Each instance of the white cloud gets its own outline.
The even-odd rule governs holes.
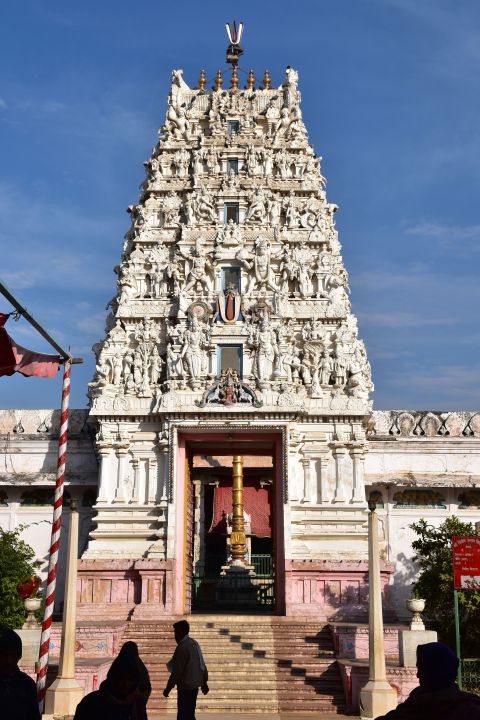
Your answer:
[[[456,321],[455,318],[441,317],[427,317],[421,313],[401,312],[392,312],[383,313],[379,312],[359,312],[358,315],[361,321],[365,323],[373,326],[390,327],[394,328],[411,327],[441,326],[454,325]]]
[[[7,108],[7,104],[6,101],[2,98],[0,98],[0,109],[5,109]]]
[[[111,235],[116,224],[109,218],[82,211],[75,207],[58,204],[22,192],[5,182],[0,182],[0,214],[2,221],[0,232],[0,242],[4,249],[2,260],[2,278],[14,289],[28,289],[36,286],[90,288],[109,290],[113,286],[107,267],[102,267],[99,246],[95,242]]]
[[[433,366],[426,368],[412,368],[409,374],[398,372],[389,377],[389,385],[404,388],[406,397],[418,395],[435,404],[435,409],[465,409],[474,410],[480,407],[480,385],[478,381],[480,374],[480,365],[448,365]]]
[[[40,107],[44,112],[53,113],[61,111],[66,109],[66,104],[56,101],[47,101]]]
[[[76,322],[76,328],[87,334],[97,337],[104,334],[104,329],[107,313],[105,310],[97,313],[87,316]]]
[[[472,252],[478,252],[480,249],[480,224],[466,225],[446,225],[438,223],[427,222],[423,222],[406,229],[406,234],[425,239],[432,239],[438,241],[439,246],[445,249],[454,249],[463,253],[466,251]]]

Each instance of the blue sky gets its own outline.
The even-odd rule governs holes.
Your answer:
[[[53,334],[86,362],[72,370],[72,406],[86,406],[85,387],[93,372],[91,344],[102,336],[106,304],[116,290],[113,268],[119,261],[123,236],[130,224],[125,208],[138,199],[138,187],[144,176],[142,163],[149,156],[164,118],[171,68],[182,66],[187,83],[195,85],[202,65],[210,81],[223,64],[227,42],[223,23],[236,17],[245,21],[243,67],[261,78],[267,66],[275,84],[281,84],[287,63],[299,69],[305,121],[316,152],[322,156],[329,200],[338,203],[337,224],[350,277],[353,304],[373,368],[375,408],[479,409],[480,405],[479,263],[480,259],[480,6],[477,0],[298,0],[294,2],[196,2],[168,3],[151,0],[84,0],[80,3],[26,1],[6,4],[2,9],[0,83],[0,275]],[[50,407],[59,405],[59,382],[18,377],[0,379],[1,407]],[[48,348],[24,322],[9,322],[10,333],[22,344],[42,351]],[[0,298],[0,311],[9,308]]]

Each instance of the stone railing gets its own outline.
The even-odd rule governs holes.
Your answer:
[[[480,411],[447,411],[389,410],[387,411],[374,411],[368,420],[366,425],[367,435],[372,439],[376,437],[468,437],[480,437]]]
[[[33,435],[37,437],[58,435],[60,423],[60,411],[52,409],[5,409],[0,411],[0,435],[14,434],[19,436],[24,435]],[[86,425],[89,411],[86,409],[73,409],[69,411],[69,435],[75,435],[84,432],[88,433],[88,429]]]

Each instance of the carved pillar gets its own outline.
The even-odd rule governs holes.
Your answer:
[[[128,444],[116,445],[115,451],[118,461],[117,481],[117,485],[115,497],[113,501],[115,503],[126,503],[124,477],[125,479],[125,467],[129,446]]]
[[[244,524],[243,485],[243,457],[236,454],[233,458],[232,510],[231,554],[233,565],[243,565],[246,551],[246,540]]]
[[[156,500],[157,488],[158,477],[157,468],[157,457],[148,457],[148,487],[147,504],[155,504]]]
[[[301,500],[302,503],[310,502],[311,492],[311,461],[309,457],[305,457],[301,459],[302,467],[303,465],[304,477],[304,484],[303,497]]]
[[[99,485],[98,496],[96,502],[98,504],[109,502],[107,462],[112,449],[110,445],[97,443],[97,449],[100,460],[99,477]]]
[[[335,493],[333,501],[335,503],[343,503],[347,502],[347,499],[345,491],[344,462],[347,452],[345,447],[342,446],[333,448],[333,455],[335,460],[336,470],[336,478]]]
[[[329,497],[327,484],[328,478],[329,457],[323,454],[319,459],[319,471],[320,469],[318,480],[318,502],[322,504],[326,504],[330,502],[331,498]]]
[[[134,473],[134,479],[132,495],[131,502],[133,504],[138,504],[140,501],[139,491],[140,475],[140,459],[136,457],[133,457],[132,462]]]
[[[193,481],[195,496],[194,523],[194,573],[199,574],[203,573],[205,563],[204,556],[204,513],[203,506],[204,486],[201,480],[194,479]]]
[[[208,353],[208,374],[210,379],[216,378],[218,374],[217,359],[217,347],[214,345],[209,348]]]
[[[162,492],[160,500],[160,504],[162,507],[166,507],[168,503],[168,499],[167,492],[169,472],[168,455],[169,448],[167,443],[162,442],[160,445],[162,456],[162,463],[163,477]]]
[[[365,495],[364,476],[364,466],[365,456],[363,447],[354,447],[351,451],[353,466],[353,490],[352,501],[355,503],[365,503],[366,499]]]

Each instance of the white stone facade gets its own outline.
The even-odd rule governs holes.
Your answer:
[[[446,507],[426,508],[432,520],[446,516],[458,500],[456,489],[475,490],[480,446],[480,413],[372,412],[370,366],[350,308],[348,281],[334,220],[336,206],[326,200],[326,182],[302,121],[297,72],[289,67],[281,87],[239,88],[193,89],[184,82],[181,70],[174,70],[165,121],[157,144],[145,165],[147,173],[138,203],[128,209],[133,223],[126,236],[117,275],[117,291],[110,305],[105,338],[94,346],[97,362],[95,377],[89,385],[91,404],[89,423],[96,444],[85,449],[87,470],[75,487],[97,485],[95,457],[99,460],[95,526],[83,556],[87,575],[103,567],[128,585],[122,609],[137,592],[146,599],[149,585],[135,586],[134,571],[148,574],[161,567],[175,579],[161,581],[165,608],[188,611],[179,598],[186,575],[188,512],[188,453],[203,438],[240,443],[268,437],[274,445],[277,555],[277,572],[285,575],[283,612],[318,612],[319,591],[347,595],[351,585],[342,586],[341,572],[349,572],[348,584],[366,571],[366,490],[382,493],[386,560],[396,563],[392,578],[400,614],[404,581],[412,579],[409,521],[425,514],[419,507],[400,508],[392,496],[406,487],[441,487]],[[37,430],[13,436],[14,427],[29,414],[8,410],[0,419],[2,437],[8,438],[4,457],[14,456],[18,474],[1,484],[52,486],[53,476],[43,470],[43,457],[53,459],[53,449]],[[2,524],[18,523],[13,490],[0,517]],[[81,593],[93,600],[97,586],[92,574]],[[479,507],[470,504],[461,517],[478,517]],[[44,534],[31,536],[37,546],[45,548]],[[75,460],[75,450],[67,467],[67,485]]]

